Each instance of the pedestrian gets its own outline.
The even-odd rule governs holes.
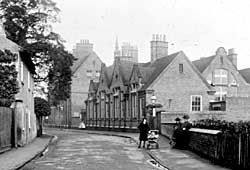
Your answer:
[[[138,128],[140,132],[139,139],[139,144],[138,148],[142,147],[141,146],[142,140],[143,142],[143,148],[145,148],[145,143],[147,140],[148,131],[150,130],[149,126],[147,122],[147,120],[148,119],[144,118],[143,119],[139,125]]]

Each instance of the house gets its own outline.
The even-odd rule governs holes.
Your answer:
[[[195,66],[186,56],[182,51],[168,55],[166,47],[157,42],[155,42],[150,44],[154,46],[151,52],[151,62],[145,63],[140,63],[136,64],[131,62],[116,60],[113,66],[107,67],[103,66],[101,70],[100,82],[97,87],[89,87],[89,97],[86,102],[87,112],[87,125],[98,127],[118,128],[129,129],[135,129],[143,117],[148,117],[148,109],[145,107],[151,103],[150,97],[157,96],[157,102],[164,106],[160,109],[168,116],[166,121],[173,121],[178,116],[188,114],[194,119],[202,117],[202,112],[209,111],[209,101],[212,100],[215,90],[206,80]],[[154,41],[161,41],[161,39],[154,39]],[[89,85],[96,86],[94,84]]]
[[[88,92],[90,80],[94,80],[93,81],[98,83],[101,70],[101,65],[102,61],[101,60],[93,49],[93,44],[88,41],[90,40],[81,40],[81,42],[76,44],[75,48],[73,50],[73,54],[76,59],[77,57],[77,59],[72,67],[72,71],[73,75],[72,77],[71,94],[71,117],[72,115],[71,122],[72,126],[78,126],[82,118],[82,114],[81,113],[86,109],[84,101],[88,98]]]
[[[250,74],[249,69],[238,70],[237,65],[237,55],[234,51],[234,49],[229,49],[228,52],[222,47],[217,49],[215,54],[209,57],[202,58],[193,62],[202,75],[207,81],[210,84],[214,87],[216,92],[214,98],[210,102],[210,110],[215,110],[223,112],[223,110],[226,114],[226,117],[223,118],[229,121],[250,120],[250,91],[249,76]]]
[[[36,128],[36,116],[34,112],[34,100],[33,96],[34,86],[34,81],[33,76],[35,73],[35,68],[30,55],[27,51],[13,42],[8,39],[7,40],[3,27],[0,31],[0,50],[4,50],[6,49],[11,51],[12,53],[17,54],[18,57],[15,64],[16,65],[16,69],[18,73],[17,77],[19,86],[19,93],[15,95],[16,102],[15,106],[15,111],[17,126],[17,139],[18,145],[22,146],[32,141],[36,136],[37,131]]]

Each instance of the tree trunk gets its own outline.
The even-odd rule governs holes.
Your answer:
[[[40,137],[42,136],[42,116],[41,116],[38,118],[39,122],[38,120],[39,126],[39,130],[38,128],[37,136]]]

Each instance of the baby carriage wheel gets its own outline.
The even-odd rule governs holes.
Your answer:
[[[150,144],[147,144],[147,149],[151,148],[150,147]]]

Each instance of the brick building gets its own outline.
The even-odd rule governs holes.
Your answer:
[[[88,95],[89,84],[90,80],[94,80],[93,81],[98,83],[100,74],[102,61],[101,60],[93,49],[93,44],[91,43],[87,40],[81,40],[81,42],[76,44],[76,45],[73,50],[73,54],[77,59],[74,64],[72,68],[73,76],[72,75],[71,105],[72,122],[71,122],[74,127],[74,125],[78,126],[82,115],[81,114],[82,111],[85,110],[85,106],[84,101],[87,99]]]
[[[242,94],[249,94],[248,84],[241,74],[233,64],[232,56],[225,54],[224,48],[219,48],[214,56],[209,59],[201,59],[207,62],[195,61],[191,62],[182,51],[168,55],[167,47],[160,45],[156,47],[155,45],[160,43],[155,42],[151,44],[151,62],[145,63],[134,63],[117,60],[112,66],[108,67],[102,65],[100,80],[98,84],[93,82],[89,88],[89,97],[86,101],[87,111],[87,120],[86,122],[88,126],[116,128],[136,128],[141,118],[150,116],[146,106],[151,103],[150,99],[154,94],[157,98],[157,103],[164,105],[161,109],[163,116],[164,122],[174,122],[175,117],[181,117],[186,114],[190,115],[191,120],[206,118],[212,115],[218,118],[231,119],[233,115],[232,109],[236,110],[232,105],[230,110],[226,113],[222,110],[211,109],[211,103],[216,102],[220,102],[227,98],[228,103],[241,103],[245,105],[249,101],[242,98],[247,97]],[[228,73],[228,82],[233,85],[228,88],[228,92],[226,96],[217,81],[224,81],[223,76],[217,76],[217,72],[223,72],[220,74],[224,75],[224,71],[216,71],[222,67],[228,69],[232,75]],[[210,74],[208,70],[209,67],[213,73],[214,77],[210,82]],[[235,95],[234,85],[237,84],[237,95]],[[162,41],[162,39],[153,38],[154,41]],[[224,65],[219,62],[223,61]],[[157,52],[161,49],[161,53]],[[239,97],[237,98],[230,98],[231,97]]]
[[[209,57],[202,58],[199,60],[193,61],[194,65],[198,68],[202,75],[207,81],[210,84],[215,88],[216,92],[214,97],[212,101],[210,101],[210,110],[215,110],[225,114],[222,118],[232,121],[246,120],[250,120],[250,86],[249,82],[250,78],[250,69],[246,69],[240,70],[237,69],[237,55],[234,51],[234,49],[228,49],[228,54],[223,47],[217,49],[216,54]]]
[[[162,122],[169,123],[174,121],[176,117],[182,118],[185,114],[189,115],[192,120],[207,118],[225,119],[231,121],[250,120],[250,69],[237,70],[237,56],[233,49],[229,49],[228,54],[223,47],[218,48],[214,55],[191,62],[182,51],[168,55],[168,44],[164,36],[154,35],[151,43],[151,61],[147,63],[135,63],[117,59],[112,66],[106,67],[103,63],[99,83],[91,83],[89,89],[89,95],[86,101],[87,111],[87,117],[86,122],[88,126],[116,128],[136,128],[142,117],[148,117],[149,110],[145,107],[151,103],[150,99],[153,95],[157,97],[157,103],[164,105],[161,109],[162,117]]]

